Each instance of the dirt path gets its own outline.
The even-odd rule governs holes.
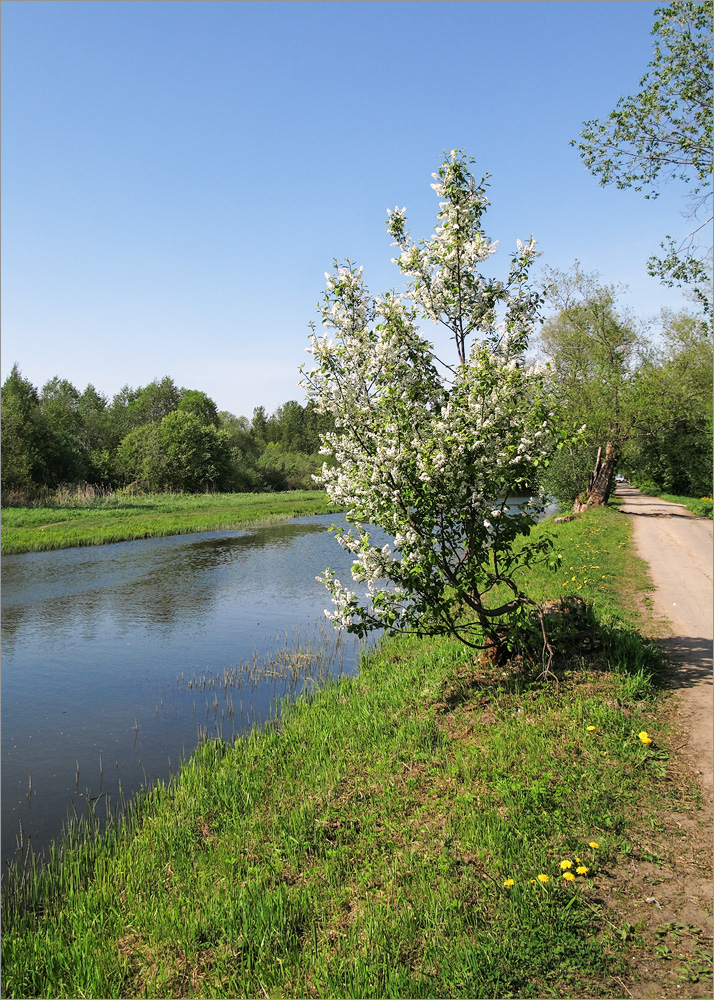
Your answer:
[[[713,558],[712,521],[693,515],[682,506],[646,496],[630,486],[620,485],[616,495],[624,501],[620,510],[632,518],[637,552],[649,564],[655,589],[652,596],[656,613],[669,621],[672,630],[662,643],[679,665],[675,679],[684,730],[688,737],[688,754],[706,797],[712,800],[713,712],[712,658],[712,562]]]

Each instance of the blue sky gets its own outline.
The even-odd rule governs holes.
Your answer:
[[[308,2],[278,2],[6,0],[2,4],[2,378],[15,362],[37,387],[56,374],[83,389],[90,382],[106,395],[168,375],[179,385],[204,390],[223,409],[248,416],[261,403],[270,411],[288,399],[304,399],[297,383],[311,322],[333,258],[362,263],[370,290],[378,294],[401,283],[384,225],[387,207],[406,206],[413,236],[429,235],[439,203],[429,185],[444,149],[462,148],[476,160],[475,172],[492,174],[486,232],[501,243],[496,262],[505,273],[516,239],[534,235],[543,254],[538,264],[567,270],[576,258],[606,281],[630,286],[622,301],[642,317],[687,304],[680,292],[665,289],[646,273],[646,261],[667,233],[686,233],[684,189],[671,184],[656,201],[598,184],[569,145],[587,119],[607,117],[622,94],[634,93],[651,57],[654,3],[605,0],[594,2],[427,2]]]

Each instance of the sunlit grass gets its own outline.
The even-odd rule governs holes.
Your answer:
[[[283,493],[243,494],[157,494],[132,496],[118,493],[98,497],[89,505],[67,498],[64,504],[48,507],[4,507],[2,511],[2,553],[7,554],[91,545],[187,533],[237,528],[245,525],[263,524],[302,516],[335,511],[323,491],[296,491]]]

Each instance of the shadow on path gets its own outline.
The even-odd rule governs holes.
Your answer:
[[[671,636],[658,640],[658,643],[672,659],[677,661],[677,668],[671,679],[671,686],[677,688],[685,688],[705,684],[712,689],[712,641],[706,638],[700,637]]]

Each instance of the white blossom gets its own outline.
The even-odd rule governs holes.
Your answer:
[[[347,508],[350,530],[337,533],[340,544],[355,556],[351,576],[367,588],[366,603],[328,572],[321,578],[331,593],[334,610],[328,615],[337,625],[362,634],[372,628],[452,630],[469,643],[488,620],[482,601],[500,574],[512,572],[537,553],[528,539],[515,551],[513,535],[527,535],[537,509],[532,507],[509,511],[502,499],[531,483],[535,464],[551,455],[556,442],[541,369],[525,363],[524,354],[539,304],[524,283],[536,253],[534,240],[518,244],[506,282],[484,278],[479,269],[498,246],[483,235],[482,217],[487,205],[484,184],[475,182],[463,154],[453,151],[433,179],[440,206],[435,233],[430,240],[414,243],[406,229],[406,209],[388,212],[388,229],[401,252],[396,261],[409,283],[407,292],[373,298],[366,288],[361,267],[337,264],[329,275],[322,308],[323,336],[312,335],[309,348],[314,364],[301,381],[320,412],[333,418],[335,430],[323,436],[321,453],[335,461],[325,462],[317,479],[334,502]],[[444,324],[452,333],[457,356],[448,368],[441,365],[417,324],[422,317]],[[367,524],[380,525],[395,541],[379,547],[371,543]],[[454,626],[451,613],[454,597],[473,614],[464,625]]]

